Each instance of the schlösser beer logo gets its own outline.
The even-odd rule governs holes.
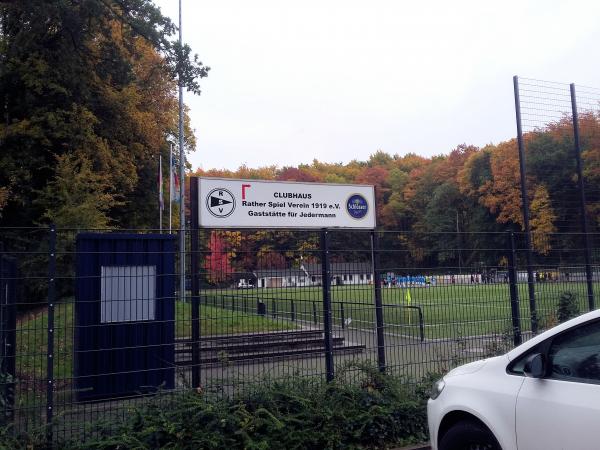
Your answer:
[[[352,218],[356,219],[360,219],[364,218],[367,214],[369,208],[367,200],[362,195],[358,194],[352,194],[348,199],[346,203],[346,208],[348,213]]]
[[[209,212],[214,216],[218,218],[224,218],[229,216],[235,209],[235,199],[233,195],[229,190],[221,188],[216,188],[209,192],[206,198],[206,205]]]

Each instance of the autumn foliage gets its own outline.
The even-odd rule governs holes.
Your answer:
[[[366,161],[352,161],[348,164],[326,163],[315,160],[310,164],[279,169],[272,166],[254,169],[243,166],[236,171],[198,170],[194,175],[240,178],[255,178],[310,182],[330,182],[370,184],[375,186],[376,192],[378,226],[387,229],[418,232],[520,231],[524,230],[520,181],[520,170],[516,138],[501,143],[480,148],[468,145],[460,145],[449,153],[428,158],[409,153],[403,156],[377,151]],[[529,209],[534,249],[543,255],[550,250],[548,236],[557,232],[580,232],[579,199],[574,153],[571,121],[566,119],[548,125],[545,129],[525,134]],[[586,209],[592,229],[599,230],[600,223],[600,118],[588,114],[580,117],[584,179],[587,189],[587,202]]]
[[[169,150],[167,139],[177,135],[177,78],[181,76],[187,88],[198,94],[200,79],[207,75],[209,69],[189,58],[189,50],[177,47],[174,25],[148,0],[126,3],[118,1],[46,2],[39,0],[0,3],[0,103],[4,111],[0,126],[0,227],[47,225],[51,221],[62,227],[99,228],[156,228],[158,224],[158,189],[156,181],[159,154],[166,162]],[[436,233],[522,231],[524,226],[517,141],[513,139],[479,148],[465,143],[432,157],[376,151],[365,162],[331,163],[315,160],[293,167],[268,166],[253,168],[243,165],[236,170],[197,170],[194,175],[307,182],[368,184],[375,186],[378,227],[385,229],[428,234]],[[556,232],[580,232],[579,190],[574,154],[571,118],[565,117],[525,135],[527,167],[526,178],[534,249],[542,255],[551,250],[548,237]],[[316,244],[311,238],[298,242],[281,232],[266,235],[211,234],[208,243],[211,251],[205,262],[213,282],[222,282],[232,263],[250,267],[265,254],[271,254],[270,267],[285,266],[299,257],[285,249],[293,247],[309,250]],[[587,191],[586,213],[592,231],[600,230],[600,115],[588,112],[579,116],[584,178]],[[412,254],[419,258],[433,245],[431,241],[414,239],[410,242]],[[242,238],[254,253],[238,254],[223,249],[234,248]],[[194,151],[195,143],[186,115],[186,152]],[[444,238],[446,246],[464,246],[457,236]],[[266,238],[280,246],[265,246]]]

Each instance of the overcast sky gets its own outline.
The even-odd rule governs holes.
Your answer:
[[[314,158],[328,162],[347,162],[353,159],[365,160],[378,149],[402,155],[411,152],[426,156],[448,152],[463,142],[479,146],[512,138],[516,134],[512,80],[513,75],[600,87],[600,60],[597,49],[600,38],[600,1],[509,1],[301,0],[183,0],[183,38],[211,69],[210,76],[202,81],[203,95],[184,94],[184,102],[191,107],[191,118],[197,139],[197,151],[191,158],[193,167],[234,169],[243,164],[254,167],[274,164],[280,166],[310,163]],[[177,23],[178,0],[155,0],[162,10]]]

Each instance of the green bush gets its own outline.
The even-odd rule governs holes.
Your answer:
[[[217,397],[211,394],[188,391],[182,393],[160,395],[130,413],[129,418],[123,423],[92,424],[97,433],[86,441],[60,442],[60,448],[84,449],[154,449],[161,448],[184,449],[338,449],[383,448],[427,440],[426,405],[430,384],[428,380],[421,385],[409,385],[404,379],[379,373],[376,368],[362,365],[353,365],[340,370],[336,379],[328,384],[314,378],[297,376],[270,381],[257,385],[232,398]]]
[[[565,291],[560,294],[559,303],[557,311],[557,318],[560,323],[564,322],[579,315],[580,315],[580,311],[578,301],[577,294],[570,291]]]

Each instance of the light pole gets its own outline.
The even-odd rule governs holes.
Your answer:
[[[183,126],[183,83],[181,71],[181,62],[179,62],[180,66],[178,77],[179,111],[179,145],[180,167],[180,234],[179,238],[180,254],[180,301],[185,302],[185,197],[184,193],[185,183],[185,160]],[[182,1],[179,0],[179,43],[181,55],[182,43]]]

